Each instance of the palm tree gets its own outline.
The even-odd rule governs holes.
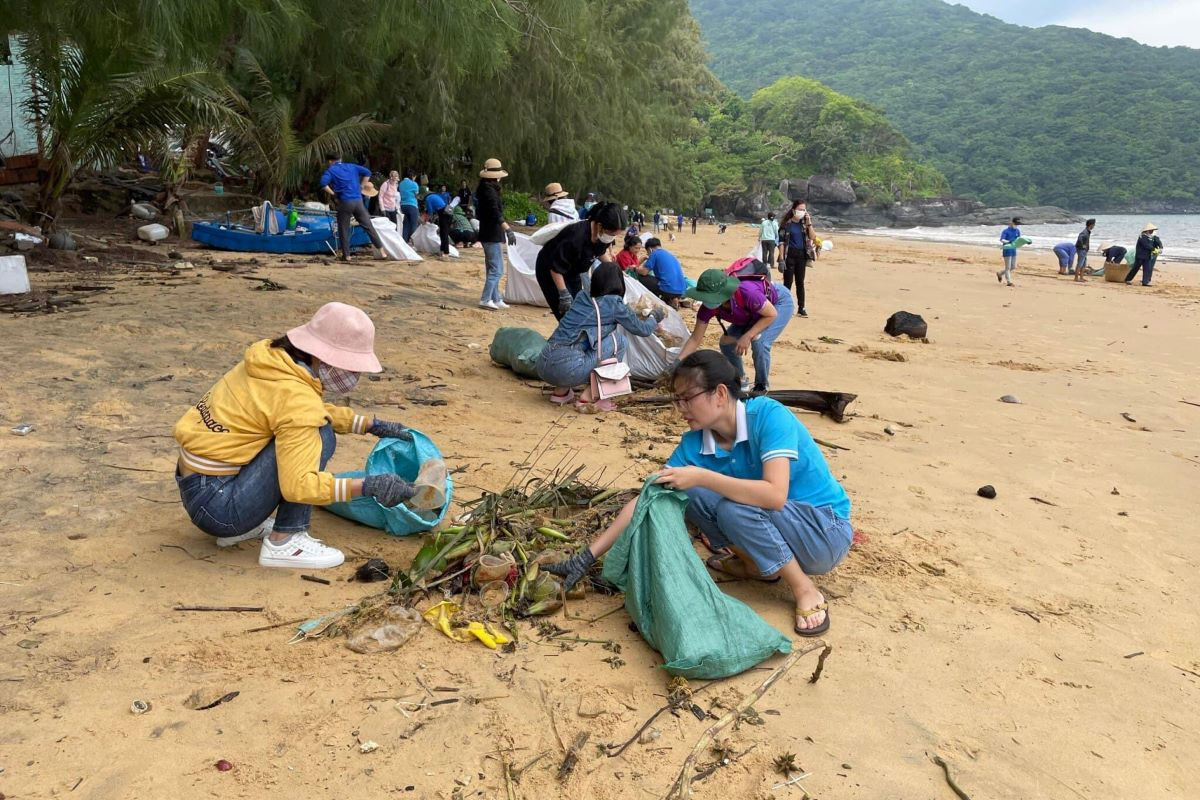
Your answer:
[[[234,157],[243,165],[251,169],[257,177],[257,189],[269,200],[278,204],[324,164],[324,155],[329,152],[350,153],[360,151],[387,131],[389,126],[373,120],[366,114],[353,115],[303,143],[295,127],[295,112],[290,98],[279,93],[251,51],[238,50],[236,60],[238,67],[252,87],[245,95],[229,88],[227,103],[240,122],[227,131]]]
[[[135,47],[87,47],[51,36],[26,33],[19,38],[22,56],[30,72],[34,89],[26,107],[45,136],[47,172],[41,187],[39,211],[46,226],[53,228],[61,210],[61,197],[80,170],[109,168],[139,152],[157,152],[172,132],[195,126],[221,127],[238,121],[224,102],[221,78],[202,67],[165,67],[158,53]]]

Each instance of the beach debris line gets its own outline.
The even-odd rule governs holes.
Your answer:
[[[696,778],[695,771],[696,761],[699,754],[717,743],[717,736],[728,727],[743,716],[770,688],[806,655],[814,651],[831,649],[821,639],[816,639],[795,651],[755,689],[739,702],[737,706],[729,711],[708,728],[696,743],[685,760],[675,781],[666,794],[667,800],[685,800],[692,796],[691,785]],[[823,666],[823,658],[818,663],[818,672]]]
[[[988,499],[995,499],[997,495],[997,492],[994,486],[989,484],[980,487],[976,493],[979,496]]]

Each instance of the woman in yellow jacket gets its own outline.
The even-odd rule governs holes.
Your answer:
[[[309,322],[276,339],[258,341],[247,349],[244,359],[215,384],[177,423],[173,433],[180,447],[176,478],[185,510],[196,526],[217,538],[218,547],[261,537],[260,566],[323,569],[340,565],[345,555],[308,535],[313,505],[325,505],[366,495],[390,507],[412,498],[416,489],[397,475],[383,474],[355,480],[336,477],[324,470],[336,446],[335,433],[356,433],[411,440],[412,436],[400,423],[365,418],[348,408],[324,403],[322,392],[341,397],[351,392],[361,372],[377,373],[383,369],[374,353],[374,324],[361,309],[334,301],[321,307]]]

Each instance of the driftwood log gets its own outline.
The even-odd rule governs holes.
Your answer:
[[[808,390],[772,390],[764,394],[786,406],[805,409],[827,415],[837,422],[845,422],[845,410],[857,398],[856,394],[849,393]],[[649,396],[635,396],[630,399],[634,403],[650,405],[666,405],[672,403],[672,397],[668,395],[651,395]]]

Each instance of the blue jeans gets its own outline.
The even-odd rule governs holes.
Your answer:
[[[176,473],[176,480],[185,509],[193,523],[203,531],[219,538],[234,536],[249,532],[263,522],[277,509],[274,531],[280,533],[293,533],[308,530],[313,506],[285,501],[280,491],[275,443],[272,439],[237,475],[213,476],[194,474],[184,477]],[[324,470],[336,447],[336,436],[330,423],[319,429],[322,442],[320,466]]]
[[[806,575],[825,574],[837,566],[849,551],[854,536],[850,521],[840,518],[829,506],[817,507],[802,502],[789,500],[781,511],[774,511],[731,501],[710,489],[694,488],[685,491],[689,498],[684,518],[704,532],[713,548],[733,547],[746,553],[759,568],[762,576],[772,576],[794,559]]]
[[[486,272],[485,282],[480,302],[491,302],[496,303],[502,301],[499,284],[504,272],[504,264],[502,248],[502,242],[482,242]]]
[[[776,284],[778,301],[775,305],[778,314],[774,322],[752,342],[751,350],[755,371],[754,390],[765,391],[769,388],[769,377],[771,361],[771,351],[775,340],[779,337],[794,314],[795,304],[788,290]],[[720,345],[721,350],[737,371],[740,379],[744,379],[745,371],[742,357],[736,353],[736,341],[753,326],[731,325],[727,329]],[[728,344],[724,342],[724,337],[732,337],[735,342]]]
[[[1088,251],[1084,250],[1080,250],[1076,252],[1075,269],[1075,275],[1082,275],[1087,266],[1088,256]]]
[[[402,236],[405,241],[409,242],[413,234],[420,225],[419,210],[416,206],[404,205],[399,208],[403,217]]]
[[[571,388],[590,382],[590,372],[598,365],[597,351],[585,349],[587,344],[581,342],[573,345],[547,345],[542,351],[536,363],[536,369],[540,378],[547,383],[559,388]],[[627,341],[622,331],[618,330],[616,334],[618,346],[617,358],[624,363],[627,353]]]

